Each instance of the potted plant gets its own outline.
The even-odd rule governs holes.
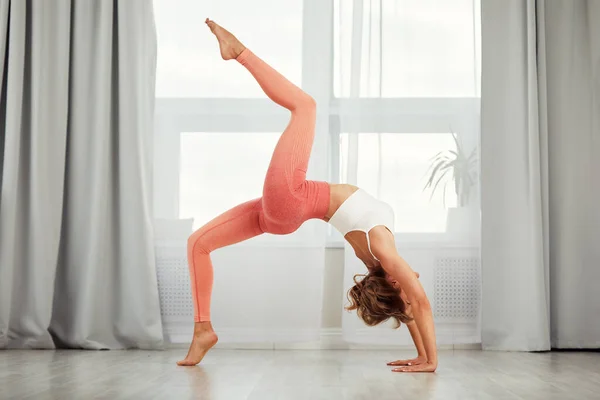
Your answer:
[[[474,230],[475,226],[470,226],[476,213],[473,209],[473,207],[469,207],[472,194],[472,190],[475,186],[477,181],[477,168],[478,164],[477,149],[475,148],[468,154],[464,147],[460,144],[456,134],[451,132],[456,148],[439,152],[433,157],[428,172],[429,176],[425,185],[424,191],[430,189],[431,193],[430,200],[438,188],[443,187],[443,203],[445,208],[445,203],[446,191],[448,183],[453,182],[455,191],[457,198],[457,207],[452,207],[448,209],[447,231],[454,233],[470,231]],[[443,182],[443,186],[439,185]]]

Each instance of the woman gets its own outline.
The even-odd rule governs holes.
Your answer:
[[[431,307],[423,289],[411,268],[397,253],[392,233],[394,218],[392,209],[355,186],[306,180],[306,172],[314,137],[316,107],[313,99],[265,63],[244,46],[235,36],[207,18],[206,23],[218,40],[222,58],[226,60],[235,59],[249,70],[268,97],[291,112],[290,122],[277,143],[265,178],[262,197],[239,205],[217,217],[192,234],[188,242],[188,254],[195,314],[195,328],[193,340],[186,358],[177,364],[187,366],[196,365],[217,342],[217,336],[210,323],[210,303],[213,279],[213,270],[210,258],[210,251],[245,240],[264,233],[289,234],[297,230],[307,219],[320,219],[330,223],[340,231],[355,250],[356,255],[364,262],[369,271],[349,292],[350,305],[368,325],[375,325],[391,318],[404,323],[414,320],[414,330],[422,340],[420,354],[426,358],[421,364],[402,367],[406,371],[434,371],[438,365]],[[413,319],[404,302],[410,302]]]

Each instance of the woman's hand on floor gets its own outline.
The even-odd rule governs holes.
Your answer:
[[[407,366],[403,366],[398,368],[393,369],[392,372],[434,372],[437,368],[437,363],[433,363],[428,361],[424,361],[426,362],[420,364]]]
[[[418,357],[411,359],[403,360],[399,360],[387,363],[388,366],[406,366],[419,365],[427,362],[427,357],[425,356],[418,356]]]
[[[428,361],[423,362],[425,363],[414,365],[408,365],[403,367],[395,368],[391,371],[394,372],[434,372],[437,368],[437,363],[433,363]]]

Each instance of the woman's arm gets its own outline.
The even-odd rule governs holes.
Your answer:
[[[423,288],[416,276],[414,272],[405,260],[399,256],[396,250],[394,238],[392,234],[384,228],[380,229],[375,228],[371,232],[371,247],[374,254],[380,261],[383,269],[390,275],[397,280],[401,288],[405,291],[412,308],[413,318],[423,342],[423,346],[427,357],[427,363],[419,365],[400,368],[398,370],[409,372],[434,372],[438,363],[434,324],[431,306]]]
[[[417,350],[417,357],[412,359],[392,361],[386,365],[393,366],[406,366],[417,365],[422,364],[427,362],[427,356],[421,336],[417,326],[414,320],[405,324],[408,329]],[[413,318],[412,307],[408,301],[403,290],[400,295],[407,305],[406,313],[409,317]],[[401,369],[394,369],[393,371],[397,372],[401,372]]]
[[[417,350],[418,357],[425,357],[427,360],[427,355],[422,338],[419,331],[418,327],[414,320],[407,324],[407,327],[410,333],[414,343]]]

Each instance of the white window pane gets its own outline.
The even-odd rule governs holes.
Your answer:
[[[301,85],[302,9],[302,0],[288,0],[284,2],[277,0],[211,0],[207,1],[189,0],[154,0],[155,17],[158,40],[158,49],[156,97],[261,97],[265,95],[248,72],[234,61],[225,62],[221,59],[217,42],[204,23],[205,18],[209,17],[219,23],[237,36],[245,45],[295,83]]]
[[[413,134],[366,133],[359,133],[358,141],[357,174],[357,185],[373,195],[390,204],[394,209],[396,217],[396,231],[406,233],[425,233],[446,232],[447,224],[447,208],[457,207],[457,198],[450,172],[445,176],[449,179],[443,179],[431,198],[431,190],[423,190],[429,176],[433,157],[440,152],[456,149],[451,133]],[[340,134],[340,182],[346,182],[346,169],[354,166],[348,166],[349,134]]]
[[[221,133],[181,133],[180,182],[180,218],[194,218],[194,229],[198,228],[218,215],[241,203],[262,196],[262,189],[265,176],[272,153],[281,133]]]
[[[359,96],[364,97],[465,97],[478,95],[479,71],[480,18],[478,14],[479,0],[364,0],[362,25],[353,23],[355,12],[352,1],[335,0],[334,43],[334,94],[338,97],[351,96],[351,82],[356,79],[359,83]],[[352,65],[352,54],[360,52],[360,65]],[[353,41],[353,35],[359,32],[358,39]]]

